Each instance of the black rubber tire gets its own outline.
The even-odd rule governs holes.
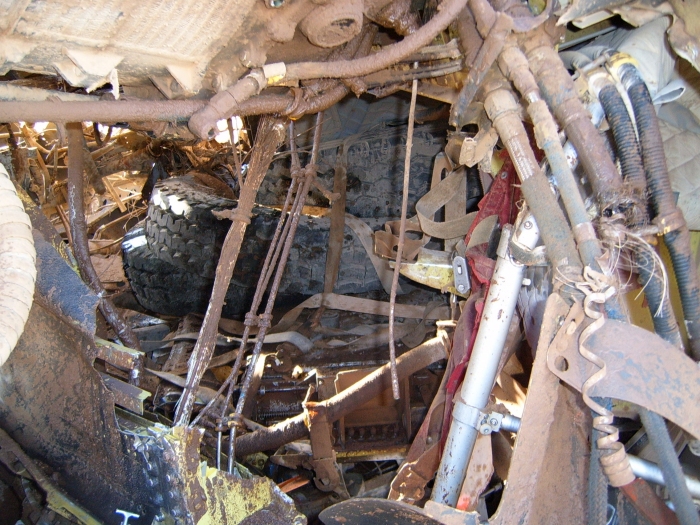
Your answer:
[[[123,245],[125,270],[138,300],[142,306],[156,312],[171,315],[206,311],[221,245],[230,225],[230,220],[217,220],[211,211],[235,208],[236,202],[215,196],[211,190],[198,184],[189,176],[158,182],[145,222],[128,233]],[[328,217],[302,216],[278,293],[281,300],[322,293],[330,225]],[[251,223],[247,229],[234,272],[224,315],[239,317],[248,311],[266,254],[279,217],[279,211],[256,205]],[[336,293],[360,293],[382,289],[382,285],[360,240],[351,229],[346,227]],[[383,223],[382,219],[366,221],[376,229]]]
[[[406,135],[406,127],[383,125],[356,138],[348,148],[347,195],[346,212],[360,218],[400,217]],[[445,128],[441,122],[416,127],[414,132],[411,165],[408,207],[409,216],[415,214],[415,203],[429,190],[435,156],[445,147]],[[289,161],[284,157],[274,162],[257,195],[257,202],[264,205],[278,205],[282,203],[290,182]],[[332,189],[337,147],[322,148],[319,160],[319,179],[326,188]],[[314,188],[307,201],[307,205],[328,207],[328,200]]]
[[[236,201],[217,196],[213,190],[196,182],[193,177],[186,176],[166,180],[157,184],[152,195],[145,224],[145,231],[148,245],[158,258],[184,270],[197,273],[206,278],[213,279],[222,244],[230,226],[230,220],[218,220],[212,212],[234,209],[237,205]],[[241,249],[236,275],[245,275],[245,282],[256,275],[259,269],[260,253],[263,258],[279,217],[279,212],[269,208],[256,206]]]
[[[146,309],[159,314],[175,316],[183,316],[189,313],[202,313],[206,311],[214,281],[192,272],[187,271],[172,265],[156,256],[146,242],[144,224],[140,223],[126,235],[122,244],[123,263],[125,272],[137,301]],[[252,300],[252,288],[233,281],[229,287],[223,311],[224,316],[233,318],[240,317],[246,313]]]

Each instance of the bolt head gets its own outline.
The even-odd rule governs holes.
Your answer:
[[[533,223],[530,221],[526,221],[523,226],[524,226],[524,228],[528,230],[533,228]]]
[[[498,425],[498,420],[495,418],[491,418],[490,421],[489,421],[492,426],[494,426]]]

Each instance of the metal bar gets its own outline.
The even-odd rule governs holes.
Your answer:
[[[495,378],[523,279],[525,267],[517,263],[510,257],[508,247],[511,237],[512,227],[505,226],[498,249],[498,258],[487,296],[484,302],[484,309],[460,394],[455,404],[452,421],[431,499],[453,507],[457,504],[459,493],[478,432],[471,415],[485,409]],[[533,217],[528,215],[521,218],[514,240],[527,248],[534,248],[539,238],[539,231]]]
[[[87,226],[84,209],[83,170],[83,129],[81,123],[71,123],[66,126],[68,138],[68,173],[67,188],[69,212],[69,219],[73,244],[72,248],[82,277],[91,289],[101,298],[99,307],[105,317],[126,345],[137,350],[141,350],[139,340],[110,299],[105,296],[105,291],[90,258],[87,234]]]
[[[328,412],[328,419],[330,423],[336,421],[374,398],[391,387],[390,382],[390,365],[387,363],[347,389],[320,404],[326,405]],[[308,429],[305,423],[305,414],[301,414],[267,428],[258,430],[240,437],[236,440],[236,455],[240,457],[260,451],[275,449],[285,444],[308,435]],[[440,336],[427,341],[397,358],[397,376],[402,380],[431,364],[446,357],[445,342]]]

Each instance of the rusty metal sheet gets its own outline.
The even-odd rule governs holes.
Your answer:
[[[693,360],[656,335],[642,328],[618,321],[609,320],[587,340],[586,347],[606,361],[607,373],[588,393],[593,396],[618,399],[642,406],[666,418],[700,439],[700,369]],[[599,369],[579,354],[578,342],[582,325],[579,321],[565,345],[553,345],[549,348],[547,362],[549,369],[563,381],[580,391],[584,381]],[[569,325],[565,324],[561,330],[568,330]]]
[[[114,396],[115,404],[139,415],[143,415],[143,401],[152,395],[150,393],[135,386],[124,382],[106,374],[100,374],[105,385]]]
[[[586,523],[586,501],[589,447],[588,439],[591,423],[589,412],[579,395],[564,385],[547,369],[546,350],[559,326],[559,321],[565,317],[569,307],[558,294],[554,293],[548,298],[541,331],[540,342],[533,367],[524,409],[521,428],[517,436],[506,486],[498,511],[490,521],[491,525]]]
[[[66,323],[42,306],[43,301],[35,301],[23,334],[16,348],[0,371],[0,426],[33,458],[39,460],[57,473],[56,485],[104,523],[116,522],[114,512],[118,508],[139,514],[143,518],[132,523],[151,523],[156,511],[152,490],[144,473],[144,465],[134,452],[133,438],[119,430],[114,414],[114,399],[91,364],[86,354],[94,352],[94,345],[76,328]]]
[[[320,515],[321,521],[326,525],[440,525],[440,522],[426,515],[417,507],[396,501],[373,498],[358,498],[339,503],[324,510]]]

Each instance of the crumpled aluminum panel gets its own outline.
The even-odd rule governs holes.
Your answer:
[[[183,68],[192,67],[201,72],[208,63],[239,31],[245,19],[255,4],[255,0],[159,0],[155,1],[115,0],[96,1],[84,0],[0,0],[0,13],[6,13],[0,20],[0,73],[12,69],[16,69],[55,74],[59,63],[69,57],[81,71],[91,77],[99,75],[101,67],[108,70],[117,67],[120,78],[142,78],[155,74],[164,74],[168,65]]]

